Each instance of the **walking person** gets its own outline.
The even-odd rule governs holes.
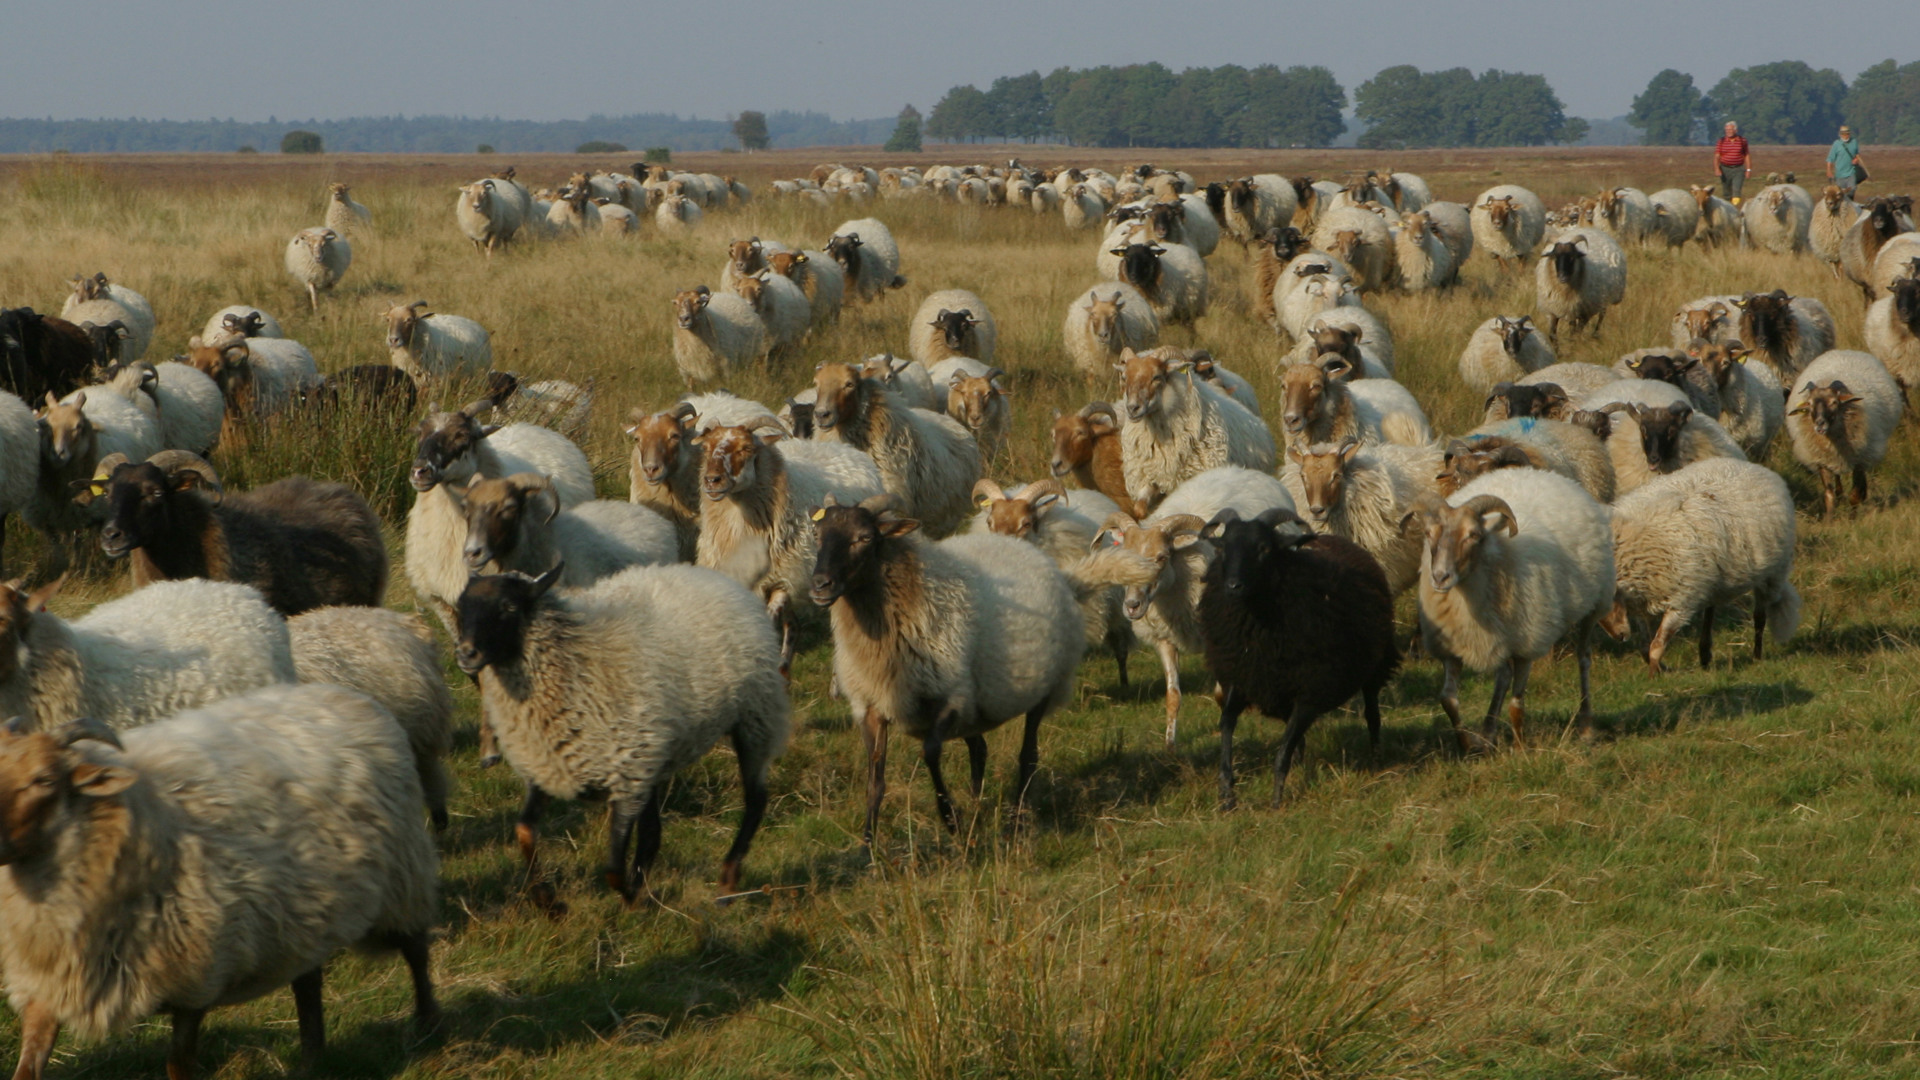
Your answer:
[[[1839,187],[1848,200],[1853,200],[1864,171],[1859,159],[1859,146],[1849,126],[1842,125],[1837,140],[1832,144],[1826,160],[1826,173],[1829,181]]]
[[[1730,120],[1725,126],[1723,136],[1716,144],[1714,152],[1721,188],[1721,195],[1736,206],[1740,205],[1744,178],[1751,175],[1751,153],[1748,141],[1740,135],[1738,125]]]

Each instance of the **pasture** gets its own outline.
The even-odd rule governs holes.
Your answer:
[[[963,835],[942,829],[919,756],[897,740],[872,860],[861,844],[865,756],[844,702],[829,697],[830,643],[811,633],[794,668],[795,739],[773,771],[774,802],[745,869],[754,896],[715,906],[720,861],[741,806],[731,755],[718,751],[673,783],[653,898],[628,911],[597,874],[604,811],[591,804],[555,808],[540,853],[565,912],[551,915],[527,900],[511,835],[520,789],[507,767],[477,768],[474,692],[449,662],[460,711],[453,827],[441,836],[442,928],[432,958],[447,1018],[430,1039],[412,1037],[405,969],[389,959],[340,958],[326,976],[332,1042],[320,1074],[406,1078],[643,1077],[1670,1077],[1919,1075],[1920,735],[1913,722],[1920,626],[1920,429],[1907,419],[1864,507],[1820,521],[1818,485],[1778,439],[1768,462],[1787,478],[1801,511],[1795,582],[1806,602],[1799,636],[1754,663],[1745,611],[1723,611],[1714,666],[1699,670],[1688,631],[1652,678],[1633,644],[1601,644],[1594,668],[1596,740],[1562,733],[1576,701],[1570,656],[1534,668],[1530,746],[1462,760],[1438,704],[1439,665],[1415,656],[1386,691],[1382,748],[1370,755],[1358,711],[1328,714],[1312,729],[1282,809],[1265,806],[1282,724],[1252,716],[1239,727],[1241,810],[1216,808],[1217,715],[1199,657],[1185,656],[1179,745],[1165,750],[1158,662],[1136,651],[1125,690],[1110,657],[1089,654],[1075,706],[1048,719],[1025,828],[1004,828],[1019,725],[996,731],[983,803],[963,799]],[[387,360],[381,311],[419,298],[492,329],[496,366],[529,377],[596,381],[589,453],[603,497],[627,495],[627,410],[667,408],[684,390],[671,360],[672,293],[718,280],[728,239],[756,236],[819,247],[842,219],[879,216],[899,240],[907,286],[815,333],[798,359],[732,380],[731,390],[775,405],[811,381],[815,363],[905,351],[907,318],[932,289],[973,289],[995,312],[1016,428],[999,480],[1046,475],[1049,415],[1116,392],[1084,383],[1060,347],[1065,308],[1095,282],[1096,232],[1068,233],[1057,216],[911,200],[816,210],[767,197],[764,184],[829,160],[903,164],[909,157],[811,151],[689,157],[675,168],[735,173],[757,193],[746,208],[709,214],[696,234],[522,244],[484,260],[453,225],[454,186],[511,163],[530,186],[558,185],[583,157],[60,157],[0,161],[0,301],[57,312],[72,275],[100,270],[145,294],[159,319],[152,359],[178,353],[215,308],[249,302],[273,312],[328,370]],[[1438,198],[1464,202],[1496,182],[1528,185],[1552,207],[1605,185],[1684,186],[1706,176],[1708,149],[1376,153],[1119,152],[1014,147],[1028,165],[1150,161],[1210,180],[1257,170],[1329,177],[1383,165],[1424,175]],[[1861,295],[1816,259],[1693,248],[1630,251],[1628,293],[1597,339],[1562,336],[1560,359],[1610,364],[1627,350],[1665,344],[1671,311],[1696,296],[1783,288],[1828,304],[1845,348],[1861,348]],[[1448,293],[1368,299],[1395,331],[1399,375],[1443,434],[1477,424],[1481,397],[1459,384],[1454,360],[1479,321],[1534,311],[1533,274],[1504,275],[1477,253]],[[290,419],[211,459],[233,488],[297,472],[356,485],[386,519],[395,566],[388,605],[414,608],[400,564],[410,429]],[[1212,313],[1163,342],[1204,347],[1257,386],[1273,423],[1282,348],[1251,312],[1247,255],[1229,239],[1210,260]],[[288,236],[320,221],[330,180],[346,180],[375,221],[343,283],[312,312],[280,267]],[[298,1067],[292,999],[283,992],[211,1016],[201,1059],[222,1080],[280,1076]],[[103,1046],[61,1042],[52,1075],[77,1078],[160,1074],[168,1027],[159,1019]],[[54,604],[69,615],[125,589],[124,570],[94,556]],[[1876,194],[1920,189],[1920,152],[1870,151]],[[1759,170],[1794,169],[1816,191],[1820,149],[1756,147]],[[13,522],[6,546],[9,574],[41,557],[37,537]],[[972,147],[915,162],[1005,160],[1010,148]],[[1482,712],[1491,680],[1468,678],[1463,708]],[[0,1016],[0,1048],[19,1044],[10,1011]],[[1400,598],[1402,640],[1415,623],[1412,595]]]

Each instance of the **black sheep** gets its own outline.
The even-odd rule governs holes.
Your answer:
[[[1223,808],[1233,807],[1232,736],[1240,714],[1248,705],[1288,723],[1276,763],[1274,804],[1280,803],[1290,765],[1314,719],[1361,693],[1372,745],[1377,749],[1380,725],[1378,695],[1400,663],[1393,637],[1393,598],[1384,572],[1372,555],[1346,538],[1309,534],[1303,521],[1286,509],[1272,509],[1248,522],[1229,509],[1221,511],[1201,534],[1219,547],[1205,575],[1198,611],[1207,665],[1221,686],[1221,796]]]
[[[87,331],[69,322],[24,307],[0,311],[0,390],[10,391],[26,402],[37,402],[50,392],[58,399],[92,382],[97,369],[95,343]]]

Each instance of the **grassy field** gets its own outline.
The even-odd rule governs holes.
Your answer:
[[[1807,604],[1799,637],[1754,664],[1743,613],[1726,612],[1714,668],[1701,672],[1683,641],[1654,679],[1631,647],[1606,645],[1594,667],[1600,738],[1590,745],[1559,735],[1573,708],[1573,664],[1563,657],[1535,669],[1531,748],[1460,760],[1437,704],[1438,665],[1413,660],[1387,692],[1383,749],[1371,756],[1357,714],[1329,714],[1312,733],[1284,809],[1264,808],[1280,725],[1255,719],[1241,726],[1241,811],[1216,810],[1214,705],[1191,693],[1176,750],[1163,750],[1157,663],[1136,652],[1125,691],[1109,658],[1088,660],[1077,704],[1044,728],[1030,829],[1010,835],[1000,826],[1019,725],[996,733],[985,801],[958,840],[941,830],[918,756],[896,745],[876,859],[862,849],[861,741],[827,688],[830,648],[817,632],[796,665],[794,745],[774,769],[775,802],[746,870],[764,896],[715,907],[717,869],[740,804],[724,750],[674,781],[654,901],[628,911],[599,882],[602,811],[574,805],[551,815],[542,856],[568,910],[551,917],[526,901],[510,835],[519,786],[508,770],[479,771],[470,736],[457,753],[455,823],[442,839],[443,933],[434,955],[447,1021],[424,1042],[409,1034],[407,981],[398,960],[343,957],[327,973],[332,1042],[321,1074],[381,1077],[1195,1077],[1919,1075],[1920,737],[1911,721],[1920,581],[1920,454],[1904,429],[1864,509],[1819,522],[1817,484],[1780,444],[1771,457],[1802,505],[1797,583]],[[814,363],[904,349],[908,315],[933,288],[973,288],[996,312],[1018,429],[1004,480],[1044,475],[1048,412],[1090,399],[1059,347],[1065,307],[1095,280],[1093,234],[1067,234],[1056,217],[913,203],[818,213],[762,199],[683,240],[601,238],[516,248],[486,263],[453,227],[453,186],[509,159],[259,157],[0,160],[0,302],[57,311],[67,277],[99,269],[147,295],[160,319],[154,353],[178,352],[214,308],[242,301],[268,308],[331,369],[385,360],[381,309],[418,298],[492,328],[498,366],[535,377],[598,378],[598,406],[588,447],[604,495],[625,497],[627,409],[665,407],[681,390],[670,359],[671,293],[718,279],[726,240],[749,235],[820,245],[840,220],[874,214],[900,239],[908,287],[844,317],[780,370],[744,374],[731,388],[771,402],[810,382]],[[1090,154],[1073,160],[1190,165],[1203,180],[1257,169],[1323,176],[1383,164],[1423,174],[1440,197],[1464,201],[1498,181],[1531,186],[1552,204],[1611,183],[1654,189],[1703,179],[1707,151],[1612,149],[1504,153]],[[1860,347],[1861,297],[1811,258],[1693,250],[1631,253],[1629,292],[1598,340],[1564,342],[1560,358],[1610,363],[1626,350],[1664,343],[1670,311],[1694,296],[1780,287],[1827,302],[1847,347]],[[1532,275],[1502,278],[1479,257],[1446,296],[1369,300],[1395,329],[1401,376],[1444,432],[1473,426],[1478,397],[1457,384],[1455,356],[1481,319],[1533,310]],[[299,470],[360,485],[397,530],[407,506],[408,432],[294,426],[214,463],[237,488]],[[329,179],[349,180],[376,220],[342,286],[312,315],[279,268],[286,238],[320,219]],[[298,1060],[291,995],[280,994],[213,1015],[202,1049],[207,1072],[226,1079],[282,1076]],[[1246,256],[1229,242],[1210,260],[1215,308],[1190,336],[1273,398],[1280,346],[1250,315]],[[61,1044],[56,1076],[113,1077],[161,1073],[168,1025],[160,1019],[106,1045]],[[762,184],[831,156],[786,152],[686,161]],[[1879,192],[1914,189],[1920,153],[1873,153]],[[98,565],[57,602],[70,615],[126,586]],[[1761,166],[1816,174],[1819,151],[1760,147]],[[552,184],[581,161],[515,159],[523,179]],[[16,523],[8,539],[9,573],[41,550]],[[469,732],[475,700],[449,667]],[[1185,660],[1188,689],[1207,685],[1197,658]],[[1471,678],[1467,700],[1484,703],[1490,680]],[[400,573],[388,602],[413,606]],[[6,1013],[0,1048],[18,1044]]]

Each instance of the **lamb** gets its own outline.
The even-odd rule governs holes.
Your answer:
[[[1341,444],[1321,443],[1287,450],[1288,465],[1280,475],[1295,506],[1304,510],[1312,532],[1344,538],[1358,545],[1376,560],[1384,571],[1390,595],[1395,597],[1416,583],[1421,549],[1418,535],[1399,527],[1406,513],[1415,506],[1422,493],[1432,491],[1433,460],[1430,452],[1399,447],[1365,446],[1351,436]]]
[[[490,258],[496,249],[511,241],[525,225],[525,215],[532,207],[529,199],[527,207],[503,190],[496,180],[490,178],[460,187],[455,208],[456,223],[475,248]]]
[[[1655,231],[1655,209],[1651,199],[1641,190],[1629,186],[1601,190],[1595,200],[1593,225],[1609,233],[1620,243],[1640,242],[1649,238]]]
[[[1669,249],[1681,247],[1696,234],[1701,214],[1701,206],[1692,193],[1684,189],[1670,188],[1653,193],[1649,198],[1654,214],[1650,238],[1662,239]]]
[[[982,470],[977,441],[959,423],[931,411],[905,408],[875,380],[864,377],[859,368],[843,363],[821,364],[816,372],[813,418],[817,439],[843,442],[870,455],[877,465],[886,491],[899,500],[898,511],[918,519],[930,535],[945,535],[955,530],[970,513],[970,493]]]
[[[1869,304],[1878,298],[1873,282],[1873,270],[1881,248],[1896,236],[1910,230],[1901,213],[1887,197],[1878,197],[1870,201],[1864,212],[1848,225],[1840,246],[1840,262],[1846,277],[1860,287],[1866,300]]]
[[[1589,409],[1610,415],[1610,434],[1605,438],[1614,469],[1616,498],[1637,488],[1658,474],[1673,472],[1695,461],[1715,457],[1745,460],[1746,454],[1714,420],[1692,409],[1682,396],[1663,405],[1616,401],[1595,407],[1595,402],[1584,403]],[[1641,382],[1634,386],[1660,385]]]
[[[1197,611],[1205,571],[1214,551],[1198,534],[1212,516],[1229,507],[1246,517],[1277,508],[1294,509],[1285,487],[1271,475],[1229,465],[1203,473],[1182,485],[1153,515],[1141,521],[1124,512],[1110,517],[1095,540],[1092,554],[1074,569],[1073,578],[1086,585],[1123,587],[1122,611],[1134,624],[1137,637],[1157,651],[1165,674],[1166,746],[1175,746],[1181,699],[1178,654],[1204,651]]]
[[[226,405],[226,423],[244,424],[258,418],[275,415],[299,399],[302,394],[322,383],[312,352],[298,342],[277,338],[231,338],[224,345],[209,345],[198,337],[190,339],[186,362],[218,385]]]
[[[121,360],[130,361],[142,358],[154,337],[156,322],[151,305],[144,296],[122,285],[111,283],[104,272],[73,278],[73,291],[63,305],[61,318],[76,325],[83,325],[89,322],[102,327],[108,326],[117,320],[123,323],[128,333]]]
[[[1412,515],[1424,518],[1426,531],[1419,590],[1420,619],[1426,652],[1444,662],[1441,701],[1463,753],[1491,745],[1500,709],[1511,687],[1513,698],[1508,716],[1516,743],[1524,742],[1525,691],[1532,664],[1571,632],[1580,676],[1580,704],[1574,720],[1587,730],[1592,723],[1590,628],[1611,609],[1615,591],[1614,558],[1609,512],[1570,479],[1534,469],[1504,469],[1476,479],[1444,502],[1434,500]],[[1462,666],[1495,671],[1495,686],[1480,740],[1460,725],[1459,682]]]
[[[1048,713],[1072,700],[1078,664],[1085,650],[1082,617],[1067,579],[1048,557],[1031,545],[1002,535],[968,534],[932,544],[912,535],[919,523],[899,513],[885,495],[846,507],[829,497],[816,513],[820,546],[809,593],[813,601],[831,612],[835,677],[861,726],[868,752],[868,801],[864,840],[871,846],[884,793],[888,727],[897,722],[908,736],[919,739],[941,815],[951,832],[959,825],[941,766],[943,743],[958,738],[969,748],[973,792],[978,795],[987,765],[985,734],[1017,715],[1026,714],[1013,805],[1022,806],[1038,762],[1038,729]]]
[[[1737,338],[1754,350],[1756,357],[1771,365],[1783,386],[1815,358],[1832,349],[1837,341],[1835,324],[1825,305],[1812,297],[1791,297],[1782,289],[1765,294],[1750,293],[1732,301],[1740,313],[1737,325]]]
[[[816,529],[808,513],[828,496],[862,500],[883,494],[882,476],[872,460],[854,448],[840,443],[784,441],[785,430],[771,417],[764,416],[743,425],[708,427],[698,439],[702,450],[701,485],[704,496],[696,558],[699,565],[721,572],[759,596],[781,634],[781,671],[787,673],[797,647],[792,608],[793,598],[807,590],[818,549]]]
[[[764,321],[749,300],[730,294],[713,294],[704,284],[692,290],[680,290],[675,296],[676,328],[674,332],[674,360],[690,391],[701,383],[712,383],[748,364],[764,360],[773,344]]]
[[[342,278],[350,266],[352,258],[351,244],[331,228],[317,227],[303,230],[295,235],[287,246],[284,260],[286,271],[296,284],[304,287],[309,295],[311,308],[317,313],[319,292],[332,289]]]
[[[1864,336],[1868,350],[1879,359],[1903,386],[1920,385],[1920,279],[1906,278],[1892,283],[1888,294],[1869,305],[1865,320]]]
[[[349,185],[336,182],[329,186],[329,199],[324,222],[325,226],[344,236],[350,236],[360,231],[371,222],[371,214],[367,207],[351,198]]]
[[[10,392],[27,402],[38,401],[49,393],[61,398],[87,383],[96,366],[95,349],[88,333],[65,320],[41,315],[30,308],[0,309],[0,391]]]
[[[948,289],[934,292],[922,302],[909,325],[909,354],[917,362],[929,366],[953,356],[970,357],[990,366],[993,362],[997,332],[994,316],[978,296],[966,290]]]
[[[1716,381],[1691,352],[1680,352],[1654,348],[1638,350],[1624,355],[1615,366],[1614,373],[1624,379],[1638,379],[1662,382],[1679,389],[1693,407],[1708,416],[1717,418],[1723,410]]]
[[[1759,661],[1769,624],[1776,642],[1784,645],[1798,626],[1801,601],[1790,580],[1796,536],[1794,503],[1785,481],[1763,464],[1715,459],[1698,462],[1670,475],[1660,476],[1619,500],[1613,507],[1612,523],[1617,600],[1602,628],[1624,640],[1629,614],[1658,618],[1658,626],[1647,649],[1648,669],[1657,674],[1672,637],[1699,617],[1701,668],[1711,666],[1714,609],[1752,594],[1753,657]]]
[[[1151,508],[1137,503],[1127,495],[1120,432],[1120,422],[1112,404],[1095,400],[1072,415],[1054,410],[1052,420],[1053,453],[1050,462],[1051,475],[1057,478],[1072,477],[1079,488],[1102,494],[1136,517],[1145,517]]]
[[[1742,236],[1742,223],[1739,211],[1729,202],[1714,195],[1711,186],[1689,185],[1699,213],[1694,239],[1703,247],[1712,248],[1737,243]]]
[[[769,345],[769,357],[785,358],[796,353],[805,340],[812,325],[811,305],[801,287],[786,277],[775,275],[769,270],[754,276],[737,280],[733,287],[734,294],[747,300],[765,328]]]
[[[984,467],[995,460],[1005,447],[1011,423],[1009,396],[1001,381],[1005,374],[994,367],[976,375],[953,371],[948,377],[948,396],[945,406],[945,414],[957,421],[973,435]]]
[[[778,669],[780,647],[759,601],[733,581],[705,568],[677,565],[632,568],[580,591],[555,591],[559,566],[534,579],[516,573],[474,578],[459,597],[456,663],[479,685],[483,720],[527,785],[527,800],[515,831],[530,874],[533,869],[539,818],[549,800],[605,792],[610,806],[606,881],[630,903],[641,895],[659,846],[661,806],[670,777],[702,757],[722,736],[729,738],[738,761],[746,808],[719,877],[723,894],[737,891],[742,863],[768,806],[768,766],[786,747],[791,723],[786,685]]]
[[[584,587],[632,566],[669,564],[679,560],[679,541],[672,523],[651,508],[625,501],[594,500],[560,511],[552,480],[538,473],[520,473],[501,478],[476,478],[467,486],[463,508],[466,530],[462,556],[469,574],[496,574],[514,571],[536,575],[559,565],[566,567],[559,584],[568,588]]]
[[[274,317],[260,309],[249,305],[230,305],[215,312],[208,320],[200,336],[207,342],[223,346],[229,338],[250,338],[259,337],[282,338],[286,336],[280,324]]]
[[[1720,404],[1717,418],[1729,436],[1741,446],[1750,459],[1761,459],[1784,423],[1784,392],[1765,365],[1750,365],[1745,362],[1751,352],[1738,342],[1723,344],[1697,340],[1689,348],[1688,355],[1696,359],[1716,387]],[[1758,372],[1768,372],[1765,379]]]
[[[296,675],[286,624],[250,586],[200,580],[160,583],[96,606],[83,617],[68,621],[45,611],[62,582],[56,580],[29,593],[22,582],[0,583],[0,713],[25,717],[28,730],[53,731],[76,717],[90,717],[116,729],[136,726],[270,684],[294,682]]]
[[[1396,284],[1402,291],[1417,292],[1444,287],[1454,279],[1456,272],[1453,253],[1434,231],[1429,217],[1425,212],[1416,211],[1405,216],[1395,239],[1395,256]]]
[[[1134,288],[1147,299],[1154,314],[1162,321],[1190,325],[1206,314],[1209,304],[1208,274],[1204,261],[1194,249],[1181,244],[1165,246],[1155,243],[1132,242],[1108,251],[1121,260],[1117,273],[1117,280]]]
[[[1893,237],[1882,246],[1872,265],[1869,282],[1878,294],[1889,293],[1897,281],[1920,276],[1920,234],[1910,231]]]
[[[1516,418],[1485,423],[1446,449],[1442,471],[1434,480],[1439,493],[1448,497],[1476,477],[1499,468],[1524,467],[1553,472],[1574,480],[1598,502],[1607,503],[1615,496],[1616,480],[1606,441],[1592,429],[1574,421]]]
[[[1351,269],[1355,287],[1362,292],[1376,292],[1388,287],[1395,279],[1396,271],[1394,243],[1386,224],[1379,216],[1358,207],[1343,207],[1328,212],[1316,226],[1312,238],[1314,247],[1337,256]]]
[[[0,783],[8,808],[0,896],[0,954],[12,1003],[22,1018],[21,1077],[41,1077],[63,1025],[92,1040],[116,1033],[159,1011],[173,1016],[168,1075],[192,1076],[201,1024],[208,1008],[251,999],[291,981],[305,1056],[316,1059],[325,1046],[321,977],[324,961],[348,945],[399,950],[412,973],[416,1025],[423,1033],[438,1023],[429,964],[429,932],[437,911],[437,857],[418,813],[421,790],[401,732],[386,711],[362,696],[333,686],[271,688],[117,736],[87,720],[50,732],[0,734]]]
[[[1062,571],[1072,575],[1105,522],[1119,510],[1117,503],[1094,490],[1067,491],[1058,479],[1050,478],[1006,490],[993,480],[983,479],[976,484],[973,495],[981,512],[974,517],[971,532],[987,531],[1032,543],[1052,558]],[[1119,686],[1128,687],[1127,657],[1133,645],[1131,622],[1121,608],[1121,590],[1116,586],[1077,589],[1088,649],[1104,645],[1117,663]]]
[[[1624,299],[1627,276],[1625,256],[1619,245],[1605,233],[1587,227],[1564,231],[1543,254],[1536,269],[1537,307],[1550,318],[1549,342],[1557,346],[1560,324],[1565,319],[1576,332],[1592,320],[1594,336],[1598,336],[1608,308]]]
[[[811,251],[797,252],[776,252],[768,256],[769,269],[799,285],[808,297],[813,324],[817,326],[832,322],[837,318],[844,299],[845,275],[838,263],[823,253]]]
[[[1350,435],[1367,444],[1382,442],[1421,447],[1432,441],[1432,431],[1416,400],[1403,386],[1389,379],[1367,378],[1348,380],[1353,370],[1349,360],[1335,355],[1320,363],[1290,364],[1283,370],[1283,422],[1286,444],[1297,449],[1319,442],[1344,442]]]
[[[421,310],[429,306],[425,300],[417,300],[408,305],[391,307],[383,314],[387,325],[386,341],[392,365],[422,382],[438,378],[479,374],[492,368],[492,354],[489,331],[472,319]]]
[[[1497,383],[1516,381],[1557,362],[1552,346],[1536,330],[1529,316],[1516,317],[1495,316],[1480,325],[1471,336],[1458,361],[1459,374],[1464,383],[1478,392],[1485,393]]]
[[[1272,435],[1256,415],[1195,376],[1188,361],[1125,351],[1116,366],[1122,373],[1127,422],[1120,432],[1127,495],[1137,504],[1154,505],[1192,477],[1221,465],[1235,465],[1268,472],[1276,464]]]
[[[1269,511],[1248,522],[1231,510],[1222,510],[1200,534],[1220,548],[1206,572],[1198,609],[1208,668],[1222,686],[1220,783],[1222,808],[1235,806],[1231,740],[1240,714],[1249,703],[1275,720],[1285,715],[1288,722],[1276,763],[1274,805],[1279,806],[1293,759],[1300,751],[1308,728],[1323,713],[1361,695],[1371,744],[1377,752],[1380,726],[1379,692],[1396,670],[1401,660],[1393,639],[1393,596],[1377,561],[1360,546],[1340,536],[1301,534],[1299,519],[1283,510]]]
[[[1089,381],[1105,380],[1123,350],[1145,351],[1158,345],[1160,327],[1158,318],[1147,299],[1132,287],[1118,282],[1095,287],[1070,306],[1063,330],[1067,351],[1075,366]]]
[[[210,464],[184,451],[168,450],[137,463],[118,453],[101,459],[85,497],[104,502],[106,517],[100,536],[101,549],[112,559],[129,558],[134,589],[160,581],[194,578],[233,581],[255,586],[274,609],[289,616],[318,607],[343,604],[377,607],[383,603],[389,563],[378,517],[363,498],[346,486],[292,476],[241,494],[225,494]]]
[[[843,270],[850,295],[863,302],[870,302],[880,297],[884,291],[903,287],[907,280],[900,275],[900,254],[891,233],[878,219],[865,218],[845,222],[834,231],[825,250]]]
[[[1808,246],[1815,255],[1827,264],[1835,280],[1841,278],[1842,245],[1849,229],[1862,213],[1861,208],[1836,185],[1829,184],[1824,189],[1820,200],[1813,205],[1808,234]]]
[[[1515,185],[1499,185],[1485,191],[1474,201],[1471,211],[1472,230],[1476,246],[1488,253],[1503,271],[1511,269],[1509,261],[1521,267],[1532,256],[1545,234],[1546,210],[1540,199],[1529,190]]]
[[[1747,242],[1776,254],[1793,255],[1807,248],[1813,212],[1812,197],[1795,183],[1769,185],[1758,194],[1746,200],[1741,208]]]
[[[1831,517],[1836,505],[1841,474],[1851,469],[1853,485],[1848,502],[1857,506],[1867,498],[1867,472],[1884,458],[1891,435],[1905,411],[1905,395],[1900,385],[1877,358],[1866,352],[1835,350],[1820,357],[1799,374],[1788,402],[1786,425],[1796,460],[1820,476],[1826,516]]]
[[[0,571],[4,571],[4,537],[7,516],[24,510],[34,501],[38,487],[41,450],[38,426],[32,411],[16,396],[0,390]]]

